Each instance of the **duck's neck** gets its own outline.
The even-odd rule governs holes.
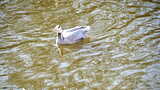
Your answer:
[[[64,39],[62,35],[62,33],[58,33],[58,38],[62,40]]]
[[[60,38],[61,37],[61,33],[58,33],[58,37]]]

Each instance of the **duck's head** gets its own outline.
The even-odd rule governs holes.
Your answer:
[[[63,31],[61,26],[60,25],[56,25],[54,28],[54,31],[58,33],[62,33],[62,31]]]
[[[54,31],[57,32],[58,38],[59,40],[63,40],[64,38],[62,34],[63,31],[60,25],[58,25],[54,27]]]

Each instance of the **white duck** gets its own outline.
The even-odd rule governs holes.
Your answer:
[[[54,29],[57,33],[58,35],[56,41],[57,46],[59,44],[73,44],[85,38],[86,38],[86,33],[90,30],[90,26],[77,26],[73,28],[64,30],[63,31],[60,25],[57,25]]]

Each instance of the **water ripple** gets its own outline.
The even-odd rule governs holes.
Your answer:
[[[159,6],[160,2],[157,0],[123,0],[119,1],[109,0],[96,0],[92,1],[88,0],[49,0],[45,1],[41,0],[37,1],[33,0],[1,0],[0,3],[1,7],[0,16],[0,55],[0,89],[35,89],[39,90],[44,89],[48,90],[59,89],[93,89],[102,90],[109,89],[119,90],[123,89],[127,90],[131,90],[135,89],[140,90],[150,90],[159,89],[159,74],[160,42],[160,26],[160,10]],[[89,33],[89,38],[73,45],[63,45],[58,48],[54,46],[57,34],[52,28],[58,24],[60,25],[65,29],[80,25],[88,25],[92,27]],[[63,54],[62,56],[57,52],[61,50]]]

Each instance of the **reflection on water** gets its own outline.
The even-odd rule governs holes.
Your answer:
[[[160,90],[160,0],[1,0],[0,3],[0,89],[7,90],[13,89],[28,90],[33,89],[38,90],[69,89],[73,90],[77,89],[85,90],[83,89],[116,90],[130,90],[134,89],[139,90]],[[91,40],[85,40],[73,45],[67,45],[61,46],[63,56],[59,54],[59,51],[55,45],[56,33],[52,31],[53,27],[58,24],[62,25],[65,28],[70,28],[79,25],[89,25],[92,29],[89,34]]]
[[[87,43],[89,43],[91,40],[89,36],[84,39],[79,41],[79,42],[72,44],[70,44],[66,45],[68,44],[64,45],[55,45],[57,48],[60,56],[66,55],[67,53],[76,52],[76,51],[81,49],[83,46],[84,45]]]

